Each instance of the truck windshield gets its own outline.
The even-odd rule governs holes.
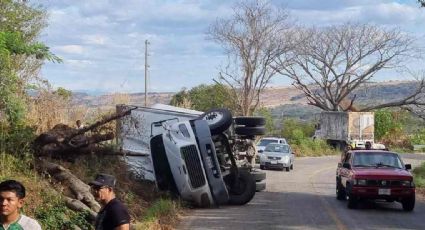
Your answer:
[[[374,153],[368,152],[357,152],[354,154],[353,163],[353,167],[382,167],[399,168],[403,168],[402,163],[400,159],[397,154],[386,152],[372,152]]]

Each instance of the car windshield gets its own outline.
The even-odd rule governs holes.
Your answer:
[[[261,139],[259,143],[258,142],[258,146],[266,146],[271,143],[278,143],[278,140],[274,139]]]
[[[276,144],[270,144],[266,146],[265,151],[266,152],[272,152],[285,153],[289,153],[289,147],[288,145]]]
[[[382,167],[399,168],[403,168],[402,163],[400,159],[397,154],[393,153],[385,152],[357,152],[354,154],[353,163],[353,167]]]

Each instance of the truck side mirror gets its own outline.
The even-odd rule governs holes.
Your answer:
[[[407,170],[411,170],[412,168],[411,164],[405,164],[405,169]]]
[[[342,167],[344,168],[351,169],[351,165],[349,163],[345,162],[346,163],[343,163]]]

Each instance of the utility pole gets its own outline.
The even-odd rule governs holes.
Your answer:
[[[148,59],[147,61],[148,57],[148,45],[151,44],[147,41],[149,40],[145,40],[145,93],[144,104],[146,108],[147,106],[147,86],[148,70]]]

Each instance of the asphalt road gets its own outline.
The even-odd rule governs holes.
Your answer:
[[[288,172],[267,170],[267,187],[265,191],[257,193],[251,202],[243,206],[225,206],[218,209],[198,209],[192,210],[183,218],[177,229],[228,229],[232,230],[265,229],[425,229],[425,202],[417,200],[414,212],[403,212],[400,203],[372,202],[362,202],[356,210],[347,209],[346,201],[338,201],[335,197],[335,171],[339,156],[330,156],[332,157],[302,158],[296,159],[294,171]],[[410,163],[414,166],[425,160],[425,155],[403,154],[405,163]]]

